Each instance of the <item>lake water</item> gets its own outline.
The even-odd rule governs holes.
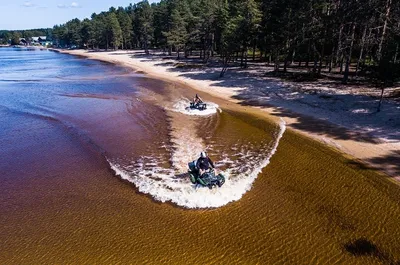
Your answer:
[[[284,123],[274,123],[247,113],[245,108],[204,95],[209,107],[206,112],[190,111],[186,109],[195,92],[186,87],[149,78],[122,67],[48,51],[2,48],[0,52],[0,179],[0,263],[102,263],[255,264],[293,264],[328,263],[355,264],[394,263],[400,261],[400,194],[398,186],[379,174],[319,144],[286,130]],[[187,163],[197,158],[201,150],[206,150],[216,163],[218,170],[226,176],[226,184],[221,188],[208,189],[191,184],[187,175]]]

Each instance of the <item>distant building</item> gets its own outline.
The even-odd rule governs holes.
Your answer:
[[[26,39],[24,38],[19,38],[19,45],[24,45],[25,47],[28,43]]]
[[[52,41],[47,40],[47,37],[45,36],[38,36],[36,37],[32,37],[32,45],[51,46],[50,45],[54,44],[52,42]]]

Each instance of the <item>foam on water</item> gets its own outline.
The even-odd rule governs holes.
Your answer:
[[[198,153],[198,149],[204,148],[200,143],[198,147],[193,148],[193,144],[183,144],[189,139],[174,139],[174,148],[171,159],[172,167],[168,168],[159,166],[165,162],[165,158],[156,155],[143,157],[139,160],[128,166],[124,166],[116,162],[109,161],[111,167],[121,178],[134,184],[140,192],[151,195],[156,200],[163,202],[169,201],[183,207],[190,208],[213,208],[223,206],[231,202],[239,200],[245,193],[251,189],[253,183],[263,168],[267,166],[278,148],[279,142],[286,129],[285,121],[281,120],[273,142],[263,146],[255,152],[249,151],[247,146],[233,147],[237,152],[232,156],[223,158],[216,166],[226,165],[228,169],[222,172],[227,180],[221,188],[210,189],[191,184],[186,173],[186,166],[188,162],[188,155],[194,159]]]
[[[218,105],[214,103],[210,102],[204,102],[207,104],[207,108],[204,110],[192,109],[189,107],[191,101],[185,98],[182,98],[174,104],[172,108],[169,108],[169,110],[176,112],[182,113],[188,115],[204,116],[208,116],[216,113],[221,111]]]

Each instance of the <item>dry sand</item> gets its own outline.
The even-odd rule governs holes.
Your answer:
[[[176,67],[179,62],[173,59],[163,58],[160,54],[154,55],[146,55],[141,51],[130,51],[94,52],[82,50],[58,50],[61,52],[122,65],[141,71],[153,77],[185,84],[203,93],[207,93],[235,103],[259,109],[261,113],[273,119],[283,118],[291,129],[313,138],[385,172],[400,181],[400,101],[386,99],[381,112],[377,113],[376,108],[378,99],[363,92],[364,88],[352,89],[335,88],[321,83],[315,85],[290,83],[271,78],[265,77],[266,67],[254,67],[244,70],[235,68],[229,69],[224,78],[219,78],[220,68],[197,67],[187,68]]]

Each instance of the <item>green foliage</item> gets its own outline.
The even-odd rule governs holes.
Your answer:
[[[156,47],[166,47],[167,45],[167,41],[165,35],[162,33],[168,31],[168,26],[167,22],[169,17],[168,9],[168,5],[166,1],[161,1],[160,3],[156,5],[152,5],[153,15],[153,45]]]
[[[88,47],[89,45],[93,44],[94,40],[94,26],[92,21],[88,19],[84,19],[86,20],[83,20],[81,25],[80,34],[82,38],[82,43],[84,47]]]
[[[170,10],[171,14],[168,23],[168,31],[163,33],[167,41],[167,45],[175,49],[178,53],[179,58],[179,53],[184,47],[188,39],[188,34],[186,30],[186,22],[184,18],[186,9],[185,2],[181,0],[175,0],[173,5],[172,5]]]
[[[143,0],[134,6],[134,9],[132,13],[133,19],[134,38],[136,43],[136,47],[143,47],[148,53],[148,47],[152,39],[154,30],[153,29],[153,11],[150,5],[147,0]]]
[[[107,15],[107,27],[106,29],[107,39],[113,47],[114,49],[118,49],[118,48],[121,44],[123,39],[122,35],[122,31],[116,15],[113,11]]]
[[[2,32],[0,32],[0,44],[8,44],[8,42],[11,37],[11,33],[10,33],[6,31]]]
[[[46,36],[50,41],[52,38],[52,33],[53,29],[31,29],[29,30],[10,31],[4,30],[0,30],[0,44],[8,44],[9,40],[12,40],[13,43],[19,44],[19,38],[24,38],[28,41],[30,41],[33,37],[42,36]],[[18,35],[18,39],[17,41],[17,37]]]
[[[20,42],[20,38],[23,36],[18,32],[13,32],[11,39],[11,45],[18,45]]]
[[[92,15],[91,19],[81,21],[74,19],[62,25],[55,26],[50,34],[60,46],[71,45],[86,46],[96,48],[133,48],[144,49],[147,53],[149,48],[160,48],[179,54],[183,51],[187,57],[195,50],[205,61],[212,56],[217,55],[223,58],[225,65],[240,55],[242,64],[246,65],[248,52],[262,60],[273,60],[278,71],[281,61],[285,66],[293,61],[311,62],[314,72],[324,64],[326,68],[337,67],[343,68],[347,79],[349,67],[342,67],[348,62],[358,62],[358,70],[362,65],[364,70],[367,62],[377,69],[386,69],[387,62],[397,64],[400,59],[400,1],[388,0],[370,0],[366,1],[354,0],[345,1],[331,0],[164,0],[151,4],[146,0],[126,7],[111,8],[106,12]],[[364,71],[370,75],[378,70]],[[21,35],[37,34],[25,32]],[[3,39],[0,31],[0,39]]]
[[[122,34],[122,49],[130,47],[131,48],[132,46],[131,41],[133,28],[132,25],[132,20],[128,13],[121,7],[119,7],[117,13],[117,17],[121,28]]]

